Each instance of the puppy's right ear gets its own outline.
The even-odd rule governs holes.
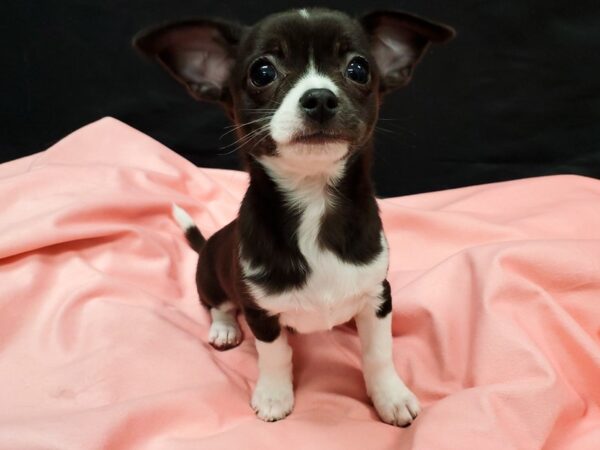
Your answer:
[[[143,54],[155,60],[180,83],[185,86],[189,93],[197,100],[219,101],[227,103],[230,99],[227,84],[235,59],[237,46],[245,30],[244,26],[220,20],[199,19],[183,21],[141,31],[133,38],[133,46]]]

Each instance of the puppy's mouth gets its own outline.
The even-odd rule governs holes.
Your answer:
[[[293,137],[291,142],[297,144],[320,145],[349,141],[349,139],[340,133],[329,131],[320,130],[313,132],[298,133]]]

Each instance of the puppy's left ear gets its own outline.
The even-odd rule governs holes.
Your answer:
[[[144,55],[156,60],[168,73],[186,88],[190,95],[196,99],[227,103],[230,98],[227,85],[235,59],[238,44],[245,30],[244,26],[218,19],[197,19],[173,23],[141,31],[133,39],[133,46]]]
[[[452,39],[455,35],[454,29],[449,26],[427,20],[407,13],[396,11],[376,11],[363,16],[359,21],[371,38],[371,51],[375,59],[380,75],[380,92],[385,93],[405,85],[410,81],[415,66],[424,54],[431,43],[444,43]]]

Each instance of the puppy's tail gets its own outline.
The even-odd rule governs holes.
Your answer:
[[[172,206],[172,216],[184,232],[187,240],[192,249],[199,253],[206,241],[191,217],[184,209],[173,203]]]

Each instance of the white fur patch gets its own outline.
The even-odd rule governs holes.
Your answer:
[[[307,19],[311,18],[310,17],[309,13],[307,9],[303,8],[303,9],[298,10],[298,12],[303,18]]]
[[[241,342],[242,334],[236,319],[236,313],[234,305],[230,302],[226,302],[217,308],[211,308],[210,312],[212,319],[212,321],[209,332],[209,343],[218,348],[226,348],[235,346]]]
[[[299,79],[286,95],[270,121],[270,133],[272,138],[278,146],[282,145],[289,144],[295,133],[303,131],[303,117],[300,110],[299,101],[302,96],[307,90],[314,89],[328,89],[337,95],[339,90],[336,84],[328,77],[317,72],[312,63],[308,67],[307,72]]]
[[[177,205],[178,204],[172,203],[172,215],[176,222],[177,222],[181,229],[185,231],[195,226],[195,223],[193,219],[184,209]]]
[[[284,418],[293,410],[294,401],[292,374],[292,350],[287,341],[286,335],[282,332],[276,340],[270,343],[255,340],[258,354],[259,377],[252,396],[251,404],[260,419],[267,421],[276,421]]]
[[[262,157],[260,161],[264,165],[269,165],[273,173],[277,173],[283,176],[290,176],[294,179],[301,178],[308,176],[322,174],[328,176],[334,176],[338,170],[339,166],[343,164],[342,160],[348,152],[348,144],[344,142],[333,142],[321,145],[301,144],[281,144],[277,146],[278,156],[272,157]]]

